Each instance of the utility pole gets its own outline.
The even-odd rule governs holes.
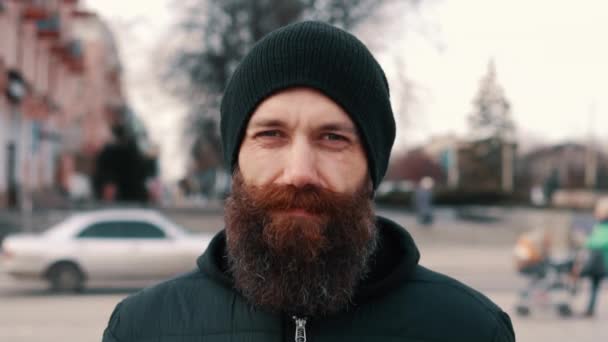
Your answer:
[[[459,185],[459,164],[458,155],[459,149],[458,142],[453,142],[450,147],[447,153],[448,153],[448,186],[451,188],[457,188]]]
[[[504,192],[511,193],[513,190],[513,178],[514,174],[513,169],[514,152],[513,145],[506,139],[501,142],[502,170],[502,189]]]
[[[585,169],[585,184],[586,188],[593,190],[596,186],[597,176],[597,152],[595,148],[594,138],[593,133],[593,127],[595,119],[595,112],[596,108],[594,100],[590,105],[589,110],[589,119],[588,140],[586,148]]]

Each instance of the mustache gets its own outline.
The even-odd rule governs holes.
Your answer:
[[[340,193],[328,189],[313,185],[307,185],[299,187],[289,184],[282,185],[278,184],[264,185],[264,187],[249,185],[247,193],[250,198],[249,202],[252,206],[255,202],[255,206],[252,211],[262,212],[287,211],[291,210],[302,209],[312,214],[321,215],[329,213],[336,213],[342,211],[352,200],[353,195]]]

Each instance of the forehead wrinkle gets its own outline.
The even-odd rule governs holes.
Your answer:
[[[263,128],[267,127],[290,128],[294,128],[304,126],[309,129],[341,132],[359,135],[359,131],[352,119],[341,106],[324,94],[320,92],[305,88],[294,88],[274,95],[263,101],[254,112],[247,127],[250,128]]]

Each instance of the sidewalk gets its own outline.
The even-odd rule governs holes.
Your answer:
[[[521,208],[495,207],[476,209],[484,212],[496,219],[489,222],[481,222],[459,217],[455,208],[443,207],[435,211],[435,219],[432,226],[423,226],[418,223],[413,213],[399,210],[378,208],[377,213],[392,219],[406,228],[414,238],[417,243],[422,244],[427,243],[438,244],[483,245],[487,246],[506,245],[512,246],[521,233],[541,227],[545,227],[551,231],[555,239],[556,248],[565,248],[566,239],[572,224],[574,213],[566,210],[550,210]]]

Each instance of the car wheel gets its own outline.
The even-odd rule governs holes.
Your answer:
[[[78,292],[83,289],[84,277],[81,271],[76,265],[68,263],[61,263],[53,266],[49,272],[49,279],[52,291],[61,292]]]

